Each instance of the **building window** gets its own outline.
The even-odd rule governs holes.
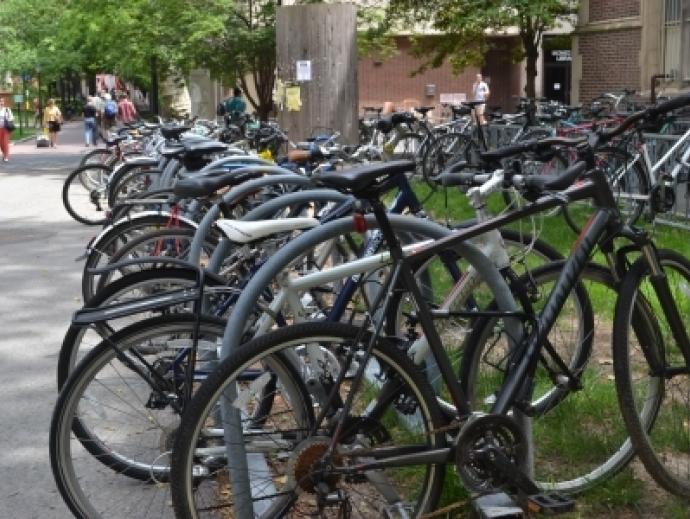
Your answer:
[[[664,0],[664,22],[663,39],[664,61],[664,73],[676,79],[690,80],[690,53],[687,48],[690,37],[690,0]]]

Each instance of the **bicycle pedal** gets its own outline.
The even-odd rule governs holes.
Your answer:
[[[521,518],[525,516],[523,509],[505,492],[498,491],[494,493],[481,496],[474,499],[472,504],[477,517],[481,519],[495,519],[499,518],[506,519]]]
[[[575,507],[575,501],[567,497],[557,493],[550,493],[548,494],[535,494],[527,496],[527,508],[530,513],[537,513],[547,515],[555,515],[573,511]]]

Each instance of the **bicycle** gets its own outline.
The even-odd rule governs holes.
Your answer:
[[[529,502],[539,509],[564,510],[573,504],[566,500],[546,500],[519,468],[526,458],[526,438],[508,411],[513,408],[530,413],[531,378],[547,333],[594,247],[599,244],[618,274],[624,272],[624,257],[634,249],[623,249],[616,255],[611,238],[618,235],[628,238],[643,253],[641,261],[658,266],[658,256],[647,234],[625,227],[616,216],[616,204],[603,172],[588,170],[584,185],[568,187],[594,163],[591,152],[582,150],[587,159],[556,178],[513,176],[513,181],[539,198],[529,206],[441,240],[410,255],[404,255],[390,229],[386,229],[385,211],[372,200],[395,263],[378,300],[385,309],[396,281],[401,278],[417,302],[419,318],[461,421],[450,425],[461,430],[452,449],[445,446],[435,398],[419,374],[387,339],[376,340],[384,323],[376,321],[372,334],[367,324],[347,330],[315,323],[293,326],[262,337],[233,352],[198,390],[182,423],[173,454],[173,497],[177,513],[182,517],[197,517],[197,505],[225,508],[236,505],[237,513],[252,511],[254,498],[264,503],[259,513],[284,513],[295,504],[321,512],[332,508],[334,513],[367,513],[357,509],[353,485],[368,482],[366,501],[382,500],[380,505],[370,505],[380,513],[426,513],[433,509],[439,490],[439,465],[455,461],[462,481],[469,489],[483,492],[498,488],[518,488],[526,495],[537,494]],[[517,345],[509,369],[488,415],[473,415],[464,393],[451,368],[433,324],[434,312],[428,308],[411,270],[410,261],[439,253],[457,242],[524,215],[585,197],[594,197],[599,205],[590,225],[581,234],[578,245],[561,274],[543,310],[523,341],[513,335]],[[279,427],[245,429],[254,404],[260,402],[260,389],[272,372],[286,390],[285,402],[303,402],[302,376],[291,367],[290,358],[308,359],[298,350],[328,341],[349,361],[356,357],[358,365],[356,376],[343,387],[346,366],[334,372],[329,401],[309,415],[309,407],[296,406]],[[371,168],[324,178],[329,185],[371,194],[388,181],[385,168]],[[247,478],[245,449],[252,453],[268,433],[274,448],[262,450],[261,459],[275,454],[286,462],[260,465],[277,477],[262,478],[263,471]],[[634,115],[613,132],[597,134],[600,140],[610,139],[637,122],[678,106],[678,100]],[[379,368],[370,367],[380,380],[396,388],[395,392],[379,389],[376,401],[363,375],[372,356],[378,359]],[[652,320],[644,306],[633,304],[634,332],[643,339],[651,333]],[[579,385],[579,374],[562,365],[563,388],[574,392]],[[399,415],[417,414],[404,439],[397,435],[391,445],[391,434],[402,434]],[[249,383],[239,379],[249,365],[263,373]],[[639,419],[645,431],[651,427],[654,416],[646,410]],[[421,467],[417,472],[404,471],[405,476],[385,476],[410,466]],[[266,492],[252,495],[250,486],[264,483]],[[406,485],[412,475],[419,476],[417,488]],[[232,503],[216,492],[231,489]],[[354,404],[361,387],[364,408]],[[318,366],[302,365],[299,371],[318,371]],[[516,319],[516,312],[502,313],[504,319]],[[234,461],[226,472],[225,455]],[[544,193],[565,189],[564,194],[550,195]],[[216,470],[219,475],[231,478],[215,481]]]

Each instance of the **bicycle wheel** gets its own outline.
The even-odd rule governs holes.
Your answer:
[[[97,179],[102,181],[108,177],[111,171],[109,167],[101,165],[86,165],[75,170],[67,177],[63,185],[62,194],[63,205],[72,218],[86,225],[103,225],[107,219],[106,212],[109,206],[105,195],[106,189],[106,182],[96,183]]]
[[[296,402],[284,397],[284,389],[303,387],[322,374],[325,381],[338,373],[340,364],[318,364],[317,356],[326,351],[360,351],[367,346],[368,333],[357,343],[359,328],[341,323],[305,323],[281,329],[253,340],[230,355],[204,383],[195,395],[183,420],[174,446],[171,479],[176,517],[235,517],[242,503],[238,475],[248,476],[251,495],[245,494],[253,517],[308,516],[318,512],[328,517],[347,511],[347,517],[367,517],[398,516],[392,512],[412,516],[434,510],[442,489],[445,466],[441,464],[392,467],[364,472],[356,470],[358,464],[403,453],[421,452],[445,446],[445,436],[437,431],[442,422],[432,391],[422,376],[393,342],[382,338],[376,341],[360,386],[346,381],[340,388],[341,397],[354,390],[353,404],[335,446],[335,454],[330,465],[320,464],[331,441],[335,425],[327,420],[312,434],[312,401]],[[247,415],[259,402],[259,388],[272,376],[277,378],[272,413],[260,428]],[[241,433],[244,442],[237,457],[233,449],[231,468],[228,463],[226,438],[234,437]],[[391,381],[397,391],[380,395],[382,384]],[[338,469],[352,469],[348,476],[339,476]],[[248,469],[245,473],[238,468],[246,459]],[[367,413],[375,402],[378,413]],[[249,372],[255,372],[253,380],[246,380]],[[233,425],[225,418],[238,419]]]
[[[192,228],[189,224],[181,220],[173,223],[171,215],[164,214],[151,214],[131,219],[125,219],[117,222],[99,236],[97,242],[90,243],[87,249],[87,257],[84,265],[82,279],[82,294],[85,302],[95,295],[99,276],[90,274],[89,269],[101,267],[108,263],[113,255],[123,246],[136,238],[149,231],[164,228],[187,229]]]
[[[146,270],[163,268],[171,265],[165,261],[166,257],[181,259],[186,259],[195,233],[195,229],[181,228],[165,228],[148,231],[132,239],[116,250],[109,260],[108,264],[115,264],[122,261],[147,257],[161,257],[161,261],[136,265],[129,265],[113,271],[99,275],[95,285],[96,293],[115,280],[129,273],[144,269]],[[218,242],[214,236],[210,236],[204,243],[202,250],[201,263],[206,264]]]
[[[622,423],[616,397],[610,346],[610,330],[613,320],[610,303],[617,295],[614,280],[606,268],[592,264],[585,269],[580,278],[580,284],[565,303],[548,337],[548,342],[579,380],[580,388],[568,390],[563,372],[542,347],[541,359],[534,374],[531,404],[522,410],[532,418],[531,423],[534,448],[533,461],[535,481],[546,490],[578,494],[612,476],[626,466],[634,454],[626,429]],[[501,321],[487,318],[485,323],[476,323],[467,341],[461,367],[460,378],[473,408],[480,412],[489,412],[494,403],[510,363],[520,354],[520,350],[510,350],[503,335]],[[537,313],[562,271],[564,261],[535,269],[527,276],[535,291],[532,298]],[[586,290],[591,306],[582,307],[582,293]]]
[[[461,160],[465,160],[465,152],[470,141],[469,137],[459,133],[446,133],[437,137],[431,144],[427,146],[422,161],[422,171],[424,178],[428,181],[436,177],[446,168],[457,161]]]
[[[638,220],[644,209],[650,190],[649,179],[644,168],[639,160],[635,160],[627,151],[617,148],[607,147],[596,151],[596,161],[597,167],[603,170],[607,175],[623,219],[626,223],[633,224]],[[566,222],[578,234],[594,210],[591,199],[566,205],[563,211]]]
[[[119,179],[114,185],[109,187],[108,192],[108,199],[110,207],[114,207],[119,203],[150,190],[155,186],[162,176],[162,172],[158,169],[150,169],[137,168],[128,172],[124,177]]]
[[[50,451],[51,465],[58,489],[72,511],[79,517],[110,517],[115,510],[120,517],[158,517],[170,514],[169,493],[166,483],[169,479],[169,455],[179,422],[179,411],[185,408],[184,396],[187,389],[185,374],[196,318],[190,314],[159,317],[137,323],[114,334],[88,354],[69,377],[57,400],[50,428]],[[212,368],[217,346],[222,340],[224,321],[204,318],[200,322],[199,341],[195,377],[202,378]]]
[[[652,285],[653,277],[646,262],[641,258],[629,270],[623,281],[616,307],[613,336],[616,382],[621,410],[633,444],[642,463],[657,483],[670,492],[685,497],[690,496],[690,373],[670,327],[670,323],[661,305],[660,299]],[[662,269],[669,283],[672,299],[678,310],[686,331],[690,314],[690,261],[674,251],[659,250],[658,255]],[[640,319],[640,314],[649,315],[646,321]],[[644,327],[639,325],[648,321],[650,326]]]
[[[410,160],[415,161],[420,158],[419,155],[422,144],[422,138],[419,134],[413,133],[406,133],[401,135],[396,144],[394,149],[390,153],[390,160]]]
[[[92,150],[82,156],[80,160],[79,167],[89,164],[102,165],[112,167],[117,162],[117,158],[112,150],[105,148],[99,148]]]

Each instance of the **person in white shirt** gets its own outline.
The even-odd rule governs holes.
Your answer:
[[[475,107],[476,114],[481,124],[487,124],[484,115],[485,103],[488,99],[490,92],[488,85],[483,80],[482,74],[478,73],[476,76],[476,80],[473,86],[473,101],[483,101],[484,103]]]

